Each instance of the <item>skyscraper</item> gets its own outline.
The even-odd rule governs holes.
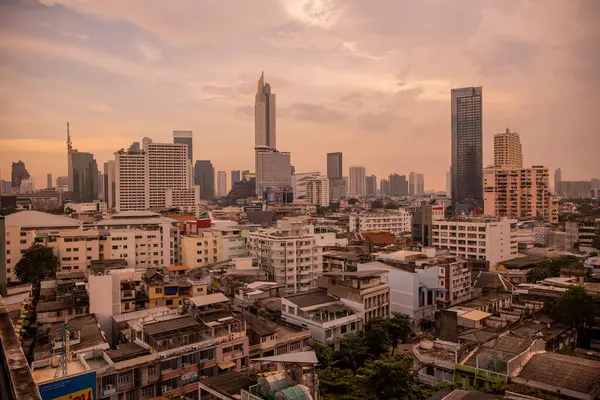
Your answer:
[[[231,185],[233,186],[234,183],[241,181],[241,171],[239,170],[232,170],[231,173]]]
[[[291,188],[291,154],[288,152],[281,152],[266,148],[256,150],[256,155],[257,159],[256,180],[256,193],[259,198],[264,198],[267,188],[272,192],[282,191]]]
[[[366,194],[369,196],[375,196],[377,193],[377,179],[375,175],[371,175],[366,178]]]
[[[198,160],[195,164],[194,172],[195,178],[195,184],[200,186],[200,198],[203,200],[213,200],[215,196],[215,179],[214,168],[210,160]]]
[[[472,207],[483,208],[483,178],[482,139],[482,87],[465,87],[451,90],[451,123],[452,199],[455,209],[468,209]]]
[[[413,196],[417,194],[416,191],[417,182],[416,175],[418,175],[414,172],[410,172],[409,175],[409,187],[408,185],[409,196]]]
[[[417,173],[416,176],[416,195],[420,195],[424,194],[424,174],[420,173]]]
[[[334,152],[332,153],[327,153],[327,175],[329,179],[342,179],[343,173],[342,152]]]
[[[114,167],[110,161],[105,164],[105,168],[110,175],[111,168],[114,168],[114,194],[109,195],[108,200],[108,206],[117,210],[118,212],[132,210],[145,210],[149,208],[149,199],[146,173],[147,169],[146,156],[139,151],[120,151],[115,152]],[[108,192],[111,192],[110,176],[108,178]],[[114,195],[114,205],[111,207],[110,202]]]
[[[189,162],[193,164],[193,131],[187,131],[173,130],[173,143],[178,144],[183,144],[187,145],[187,154]]]
[[[406,175],[399,175],[395,173],[389,174],[389,195],[395,197],[403,197],[409,195],[409,184],[406,178]]]
[[[366,171],[365,167],[361,166],[351,166],[349,172],[349,195],[358,196],[366,196]]]
[[[523,162],[522,147],[518,133],[512,132],[507,127],[506,132],[494,135],[494,168],[514,168],[519,169],[523,168]]]
[[[557,168],[554,173],[554,194],[557,195],[560,193],[560,184],[562,180],[562,176],[561,169],[559,168]]]
[[[105,162],[103,167],[104,173],[104,187],[105,201],[109,209],[114,209],[116,205],[116,201],[115,172],[115,161],[111,160],[112,161]]]
[[[98,199],[98,166],[93,154],[85,152],[80,152],[74,149],[71,154],[71,168],[70,175],[72,178],[72,197],[74,202],[90,202]]]
[[[383,179],[382,179],[380,183],[380,192],[382,196],[389,196],[390,194],[390,185],[389,180]]]
[[[217,197],[223,197],[227,195],[227,175],[226,171],[218,171],[217,174],[217,194],[216,192]]]
[[[49,189],[53,187],[53,180],[52,175],[53,174],[49,173],[47,175],[47,186],[45,186]]]
[[[12,187],[16,188],[20,187],[22,180],[29,179],[30,175],[27,170],[23,161],[20,160],[12,163],[11,178],[12,183]]]
[[[271,87],[269,83],[265,83],[264,78],[264,71],[258,81],[258,87],[255,99],[255,147],[265,146],[276,150],[276,103],[275,94],[271,92]]]

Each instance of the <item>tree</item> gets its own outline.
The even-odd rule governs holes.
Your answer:
[[[366,362],[365,367],[361,368],[358,373],[366,380],[366,384],[374,393],[378,399],[394,400],[405,399],[420,399],[425,398],[413,372],[413,361],[411,357],[405,356],[400,357],[387,357],[377,360]]]
[[[397,209],[399,208],[398,205],[392,202],[387,202],[389,203],[386,203],[384,208],[387,209]]]
[[[24,283],[33,283],[37,284],[42,280],[46,278],[54,278],[56,275],[56,269],[58,264],[58,260],[51,248],[40,245],[33,245],[22,254],[22,257],[15,266],[15,275]]]
[[[330,202],[329,207],[329,209],[333,212],[337,212],[340,208],[340,203],[338,202]]]
[[[527,277],[529,282],[536,282],[541,281],[547,278],[560,276],[560,270],[563,268],[582,268],[581,261],[574,256],[559,256],[543,262],[538,266],[532,269],[528,272]]]
[[[392,355],[394,355],[396,348],[399,344],[409,342],[413,334],[413,330],[411,326],[409,317],[403,313],[393,312],[393,316],[391,319],[383,321],[386,326],[388,327],[388,331],[392,348]]]
[[[600,308],[597,307],[596,300],[596,296],[589,294],[583,286],[575,286],[570,288],[561,296],[555,301],[554,305],[551,309],[552,316],[558,321],[564,324],[574,326],[578,331],[578,340],[582,340],[582,332],[584,327],[594,325],[600,316]]]
[[[322,400],[378,400],[374,393],[366,384],[366,380],[362,377],[357,375],[352,371],[348,369],[328,368],[323,369],[318,369],[317,372],[319,379],[319,387]]]
[[[333,365],[340,365],[345,368],[349,368],[355,371],[360,367],[363,366],[366,360],[374,356],[368,352],[369,349],[362,337],[352,337],[344,340],[340,343],[340,350],[334,353],[334,361]]]
[[[350,205],[354,205],[358,203],[358,200],[355,198],[351,198],[348,200],[348,204]]]
[[[371,202],[371,209],[382,209],[384,207],[383,204],[382,200],[375,200]]]
[[[331,366],[333,359],[333,351],[331,347],[325,344],[315,342],[312,346],[313,350],[314,350],[318,360],[321,367],[327,368]]]
[[[392,343],[386,322],[386,320],[371,320],[365,327],[363,335],[362,335],[364,342],[368,348],[368,352],[376,357],[378,357],[388,352],[388,348]]]

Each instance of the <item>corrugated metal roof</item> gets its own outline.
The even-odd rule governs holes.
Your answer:
[[[199,296],[192,297],[188,299],[197,307],[212,304],[218,303],[229,302],[229,299],[222,293],[215,293]]]

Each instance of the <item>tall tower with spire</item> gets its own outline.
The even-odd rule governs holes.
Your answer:
[[[258,82],[257,92],[255,98],[255,147],[267,147],[271,149],[276,149],[276,101],[275,94],[271,92],[271,87],[269,83],[265,83],[264,76],[264,72],[262,72]]]
[[[70,134],[70,126],[68,120],[67,123],[67,146],[68,168],[68,190],[72,192],[73,188],[73,176],[72,155],[73,151],[71,139]]]

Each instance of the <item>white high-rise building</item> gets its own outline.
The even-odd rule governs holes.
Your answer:
[[[276,99],[275,94],[271,92],[271,87],[269,83],[265,83],[264,78],[264,71],[259,78],[257,92],[255,98],[255,147],[267,146],[272,149],[276,149]]]
[[[409,195],[412,196],[416,195],[420,195],[424,193],[424,175],[420,173],[411,172],[409,175]]]
[[[507,128],[505,132],[494,135],[494,164],[495,168],[514,168],[519,169],[523,168],[523,162],[522,147],[518,133],[512,132]]]
[[[218,171],[217,174],[217,197],[223,197],[227,195],[227,172],[225,171]]]
[[[362,166],[351,166],[349,172],[349,195],[354,196],[366,196],[366,168]]]
[[[329,206],[329,179],[323,175],[318,177],[311,177],[306,180],[306,199],[309,203],[314,204],[318,206]]]
[[[280,191],[291,187],[291,156],[289,152],[281,152],[264,147],[256,150],[256,193],[259,198],[263,198],[267,189],[274,191]]]
[[[314,227],[310,225],[304,225],[301,218],[289,218],[277,221],[277,227],[262,229],[248,233],[247,239],[250,256],[258,260],[259,268],[266,272],[268,280],[284,284],[286,294],[308,291],[317,287],[319,276],[323,273],[322,262],[322,248],[316,244],[316,240],[314,236]]]
[[[143,151],[138,152],[120,151],[115,154],[115,173],[116,211],[156,209],[184,206],[188,210],[190,204],[196,202],[196,193],[192,185],[192,167],[188,157],[187,146],[183,144],[163,143],[155,143],[149,138],[143,138]]]
[[[307,196],[306,188],[307,180],[314,178],[317,178],[321,176],[321,172],[311,172],[307,173],[294,173],[291,178],[292,180],[292,187],[293,191],[294,199],[298,199],[305,200]]]

